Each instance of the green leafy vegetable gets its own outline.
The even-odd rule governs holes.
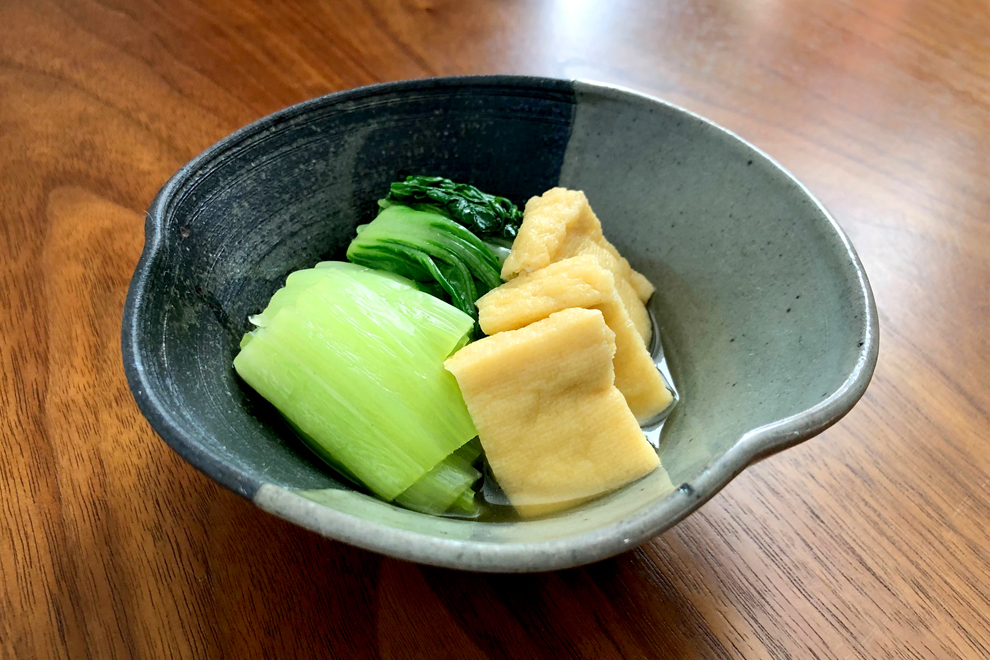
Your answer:
[[[422,512],[436,514],[450,513],[470,516],[479,513],[479,508],[474,499],[474,492],[470,487],[481,478],[481,473],[456,452],[448,456],[422,478],[417,481],[405,491],[395,498],[395,502],[405,507]]]
[[[433,176],[408,176],[405,181],[392,183],[388,195],[380,202],[381,206],[403,205],[418,210],[438,213],[459,223],[479,237],[499,237],[511,240],[515,237],[522,221],[522,212],[508,199],[487,194],[468,184],[456,183],[446,178]]]
[[[458,449],[455,453],[465,460],[471,465],[477,467],[481,464],[481,458],[483,453],[483,449],[479,438],[475,438],[470,441]]]
[[[422,288],[438,294],[444,292],[454,306],[476,319],[477,313],[474,303],[482,295],[501,284],[499,261],[489,246],[465,227],[435,212],[418,211],[405,206],[392,206],[385,208],[371,223],[358,227],[358,234],[347,249],[347,259],[354,263],[391,272],[418,282]]]
[[[477,434],[454,379],[443,367],[443,360],[462,344],[474,325],[472,318],[400,277],[345,262],[331,262],[291,274],[263,312],[251,318],[257,328],[245,336],[233,364],[240,377],[275,406],[299,432],[301,438],[322,458],[384,499],[428,513],[454,512],[466,516],[477,512],[471,487],[480,475],[470,464],[473,448],[456,453]]]

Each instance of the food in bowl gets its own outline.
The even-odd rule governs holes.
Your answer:
[[[249,318],[255,329],[244,335],[233,366],[240,377],[278,409],[311,449],[338,472],[386,501],[427,514],[484,519],[504,518],[507,504],[513,515],[529,518],[558,512],[632,483],[660,467],[659,455],[640,429],[668,411],[675,399],[648,350],[654,329],[645,305],[655,289],[604,237],[602,226],[583,193],[557,187],[529,200],[523,213],[508,200],[440,177],[411,176],[392,185],[374,221],[359,227],[346,252],[348,262],[323,262],[291,274],[262,312]]]

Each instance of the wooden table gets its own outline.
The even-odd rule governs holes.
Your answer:
[[[990,10],[985,0],[745,0],[458,2],[454,0],[346,0],[335,2],[240,0],[3,0],[0,8],[0,658],[640,658],[989,658],[990,638]],[[762,147],[805,182],[846,228],[866,265],[880,309],[882,348],[875,379],[859,407],[826,434],[747,470],[697,514],[637,550],[590,567],[537,576],[485,576],[418,567],[331,542],[263,513],[193,470],[156,437],[133,403],[122,373],[118,331],[126,288],[143,243],[143,214],[158,187],[184,162],[227,133],[283,106],[339,89],[405,77],[510,72],[605,80],[651,93],[709,117]]]

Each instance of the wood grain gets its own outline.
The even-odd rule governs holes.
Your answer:
[[[237,0],[1,0],[0,5],[0,552],[0,658],[246,658],[267,657],[402,658],[990,658],[990,128],[990,8],[981,0],[769,0],[567,1],[343,0],[336,2]],[[384,80],[492,71],[597,79],[653,93],[709,117],[762,147],[811,187],[850,233],[872,280],[881,314],[881,357],[874,381],[861,405],[826,434],[749,469],[698,513],[642,548],[591,567],[538,576],[482,576],[414,566],[331,542],[262,513],[187,466],[154,435],[133,404],[119,364],[119,323],[126,287],[143,242],[143,213],[157,189],[182,163],[225,134],[280,107],[328,92]]]

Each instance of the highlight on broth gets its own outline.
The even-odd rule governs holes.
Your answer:
[[[646,305],[655,288],[609,242],[584,193],[556,187],[528,201],[523,212],[506,199],[440,177],[412,176],[392,184],[374,221],[358,227],[343,262],[325,262],[291,273],[261,313],[248,318],[254,328],[244,336],[232,366],[243,380],[277,408],[309,448],[344,477],[383,500],[423,513],[486,520],[536,517],[559,512],[630,484],[660,467],[659,456],[640,428],[668,412],[675,399],[649,351],[653,327]]]

